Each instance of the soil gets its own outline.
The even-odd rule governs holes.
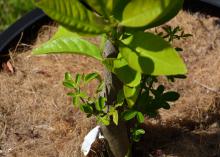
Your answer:
[[[64,73],[68,71],[74,75],[77,73],[86,73],[96,71],[102,74],[103,69],[99,62],[93,59],[82,56],[74,55],[61,55],[35,56],[31,55],[31,49],[48,40],[57,28],[53,26],[44,26],[39,33],[38,37],[34,45],[27,45],[23,43],[18,43],[17,47],[9,53],[11,58],[9,62],[4,64],[4,69],[0,73],[0,157],[78,157],[83,156],[79,149],[86,133],[96,125],[94,117],[89,119],[71,104],[71,99],[66,95],[67,91],[62,84]],[[145,150],[140,154],[134,154],[138,157],[146,156],[150,155],[154,157],[220,157],[220,47],[220,19],[199,13],[192,14],[188,12],[182,11],[178,16],[167,24],[174,26],[180,25],[186,33],[190,33],[194,36],[184,40],[175,42],[174,45],[185,49],[181,54],[188,67],[187,79],[181,80],[177,80],[176,83],[167,83],[163,77],[160,79],[162,84],[166,85],[167,89],[177,90],[181,95],[181,98],[173,104],[171,110],[161,110],[158,118],[154,119],[146,118],[143,127],[146,131],[146,134],[139,144],[136,145],[136,149]],[[94,81],[88,88],[91,94],[96,84]],[[97,43],[98,39],[90,39],[92,42]]]

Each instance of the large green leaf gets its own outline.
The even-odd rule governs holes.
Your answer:
[[[162,38],[151,33],[136,32],[136,33],[132,35],[126,39],[122,40],[123,44],[120,47],[120,52],[122,55],[127,61],[129,66],[135,70],[146,74],[157,75],[171,75],[184,74],[187,72],[186,67],[184,63],[177,52],[176,51],[171,45]]]
[[[53,19],[60,23],[62,25],[71,30],[76,31],[80,33],[93,34],[100,34],[109,31],[109,26],[105,24],[105,23],[104,19],[99,16],[98,16],[91,11],[89,10],[85,7],[77,0],[37,0],[36,5],[42,9],[49,16]]]
[[[184,1],[185,0],[173,0],[171,4],[162,15],[160,16],[151,23],[145,27],[145,29],[148,28],[150,28],[158,26],[163,24],[170,20],[178,14],[178,13],[182,8]]]
[[[113,1],[115,0],[81,0],[84,1],[86,3],[92,8],[100,14],[106,17],[111,14],[113,7]]]
[[[122,13],[121,14],[117,14],[116,13],[115,18],[119,20],[121,25],[129,27],[137,27],[150,26],[155,26],[159,24],[161,24],[169,20],[176,15],[181,8],[183,1],[184,0],[132,0],[126,3],[129,3],[125,5]]]
[[[33,54],[37,55],[46,54],[66,53],[72,54],[76,53],[77,54],[86,55],[95,58],[99,60],[102,60],[101,52],[100,51],[96,46],[85,40],[80,38],[77,34],[69,33],[67,33],[67,30],[64,31],[64,28],[60,28],[53,38],[47,42],[43,44],[39,47],[33,50]],[[62,32],[64,32],[64,33],[62,36]]]
[[[112,18],[110,17],[114,14],[115,17],[120,17],[124,9],[124,8],[130,0],[81,0],[83,1],[87,4],[94,10],[98,13],[104,16],[105,18],[110,19]]]
[[[139,94],[140,90],[140,86],[135,87],[131,87],[124,85],[123,87],[124,95],[125,97],[129,108],[132,108],[134,104],[135,104]]]
[[[81,37],[75,32],[69,31],[69,30],[61,26],[59,26],[58,29],[54,35],[50,40],[52,40],[62,37]]]
[[[126,85],[132,87],[134,87],[140,84],[141,78],[141,73],[136,71],[129,67],[127,62],[124,58],[120,57],[116,59],[106,59],[105,58],[104,63],[109,69],[111,71]]]

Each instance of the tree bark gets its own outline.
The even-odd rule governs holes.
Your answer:
[[[117,126],[112,122],[109,126],[101,126],[101,130],[104,136],[108,143],[110,151],[109,153],[109,157],[125,157],[128,152],[129,148],[129,141],[126,127],[125,122],[121,121],[120,120]],[[112,105],[117,99],[117,94],[120,89],[122,89],[122,84],[113,73],[112,73],[107,70],[105,70],[105,83],[106,87],[105,88],[105,96],[107,97],[107,101],[106,105]],[[118,51],[116,47],[108,40],[105,47],[104,53],[104,57],[107,58],[116,58],[118,53]]]

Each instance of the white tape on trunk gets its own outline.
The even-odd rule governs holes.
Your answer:
[[[97,126],[91,130],[84,138],[84,140],[81,147],[81,150],[85,156],[87,156],[90,150],[92,145],[98,137],[99,139],[104,138],[101,134],[100,127],[101,126]]]

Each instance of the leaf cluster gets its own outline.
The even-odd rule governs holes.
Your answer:
[[[136,130],[142,130],[140,126],[140,124],[144,122],[144,117],[156,117],[158,114],[158,110],[162,108],[167,110],[170,109],[170,105],[175,101],[179,99],[180,96],[178,92],[172,91],[167,91],[163,85],[158,85],[156,88],[157,82],[157,77],[148,75],[144,75],[141,84],[138,88],[126,88],[127,91],[124,93],[128,93],[126,100],[127,107],[125,107],[123,112],[122,113],[122,118],[126,121],[131,121],[129,120],[135,121],[135,125],[131,130],[131,137],[133,141],[138,142],[140,139],[142,134],[140,134],[136,135],[135,131],[140,132]]]
[[[67,71],[65,74],[64,82],[63,80],[63,85],[72,90],[67,95],[71,97],[72,97],[73,103],[74,106],[77,107],[89,117],[93,116],[92,115],[96,116],[98,122],[99,122],[105,125],[109,125],[112,119],[117,126],[118,124],[118,112],[117,108],[123,105],[122,104],[118,104],[108,107],[105,105],[106,101],[106,98],[100,94],[103,91],[104,85],[100,75],[98,73],[80,74],[76,74],[75,78],[73,78],[71,74]],[[88,94],[83,90],[85,86],[89,84],[89,83],[94,80],[95,80],[99,82],[98,86],[97,86],[95,94],[92,96],[88,96]]]
[[[179,11],[183,4],[183,0],[88,0],[38,0],[35,4],[39,7],[49,16],[60,24],[57,32],[53,38],[34,50],[33,53],[38,55],[60,53],[76,54],[85,55],[96,59],[105,66],[108,70],[116,75],[123,85],[123,88],[118,93],[118,98],[112,105],[106,105],[106,98],[100,94],[104,86],[104,84],[99,74],[95,73],[84,75],[79,74],[73,79],[69,72],[65,74],[64,85],[74,91],[67,94],[73,98],[73,104],[81,109],[89,117],[93,115],[97,116],[97,121],[109,126],[113,122],[116,126],[120,120],[130,121],[134,120],[136,124],[131,130],[131,137],[133,141],[139,141],[144,132],[139,125],[144,122],[144,116],[155,116],[160,108],[170,109],[170,102],[176,101],[179,97],[179,94],[173,91],[166,91],[164,85],[159,85],[156,89],[154,83],[157,83],[157,76],[164,75],[173,82],[176,78],[184,76],[187,72],[186,67],[178,52],[183,49],[171,47],[172,41],[177,40],[191,36],[190,34],[186,34],[180,27],[173,28],[169,26],[163,27],[164,33],[153,33],[147,30],[162,25],[174,17]],[[81,86],[87,84],[96,78],[100,83],[97,88],[96,94],[91,98],[83,91]],[[117,56],[112,58],[107,58],[103,57],[103,53],[104,45],[108,39],[118,52]],[[83,38],[86,36],[98,36],[102,38],[100,46],[94,45]]]

